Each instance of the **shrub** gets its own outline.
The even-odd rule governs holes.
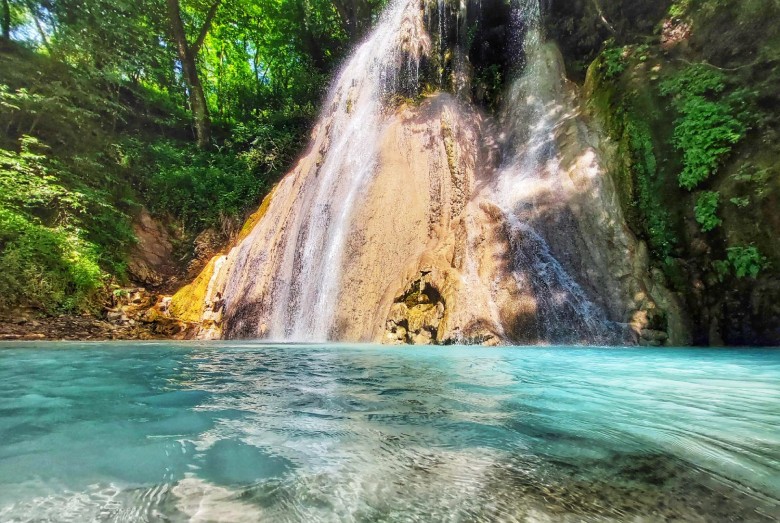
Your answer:
[[[267,115],[252,123],[238,125],[231,141],[214,150],[201,150],[193,145],[170,140],[161,140],[148,144],[136,141],[125,143],[129,166],[136,172],[137,182],[143,197],[150,209],[157,214],[167,214],[178,218],[186,230],[195,231],[219,224],[222,217],[239,218],[249,209],[254,207],[267,192],[271,184],[287,170],[301,147],[301,142],[305,135],[302,131],[309,122],[306,118],[287,115]]]
[[[186,229],[195,231],[218,223],[220,215],[237,216],[244,210],[247,204],[258,200],[265,190],[263,182],[250,168],[247,160],[239,156],[217,152],[203,151],[192,145],[164,140],[155,143],[148,147],[139,146],[136,152],[135,165],[145,174],[140,179],[142,194],[153,213],[174,215]]]
[[[722,224],[722,220],[717,216],[717,212],[720,201],[720,193],[712,191],[704,191],[698,197],[694,208],[696,221],[701,225],[702,231],[707,232],[714,229]]]
[[[134,236],[128,216],[117,208],[110,195],[101,189],[87,186],[63,164],[51,157],[49,147],[31,136],[21,136],[18,150],[0,149],[0,205],[7,209],[12,209],[24,216],[38,220],[45,226],[77,231],[78,236],[94,245],[102,265],[121,277],[124,266],[124,256],[128,247],[134,242]]]
[[[21,305],[34,306],[49,313],[60,312],[84,312],[94,309],[100,302],[105,276],[98,263],[97,249],[94,245],[80,238],[76,232],[58,228],[49,228],[7,208],[0,207],[0,309]]]
[[[609,80],[614,79],[621,75],[625,70],[627,66],[625,58],[626,51],[624,47],[615,47],[610,44],[602,51],[600,68],[605,79]]]
[[[727,249],[727,259],[714,262],[714,267],[721,282],[732,270],[737,279],[742,279],[747,277],[756,278],[760,272],[768,267],[768,262],[766,257],[761,254],[757,247],[752,246],[736,246]]]
[[[679,184],[690,191],[707,179],[715,172],[734,145],[744,137],[747,127],[740,116],[740,105],[744,103],[741,99],[743,93],[724,94],[726,87],[724,74],[703,64],[697,64],[688,67],[661,83],[661,93],[673,97],[672,104],[680,115],[675,123],[674,144],[683,154],[683,170],[679,176]]]

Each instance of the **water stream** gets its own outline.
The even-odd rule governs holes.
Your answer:
[[[567,101],[562,71],[555,48],[545,44],[540,27],[541,16],[539,0],[518,0],[513,3],[512,18],[513,34],[524,36],[514,43],[518,76],[510,85],[501,115],[504,144],[503,160],[486,197],[499,205],[506,214],[512,245],[512,270],[519,287],[532,289],[537,301],[537,323],[541,339],[549,343],[621,344],[630,340],[626,326],[608,320],[605,312],[591,300],[583,289],[554,256],[544,235],[554,235],[572,251],[577,249],[576,244],[566,242],[566,237],[573,235],[574,231],[557,226],[541,231],[534,228],[536,224],[548,221],[550,213],[556,213],[565,207],[568,196],[561,180],[566,176],[559,164],[557,128],[572,109]]]
[[[282,268],[289,272],[283,275],[272,274],[258,275],[257,280],[273,280],[270,318],[261,334],[259,321],[255,322],[256,332],[269,338],[296,341],[328,340],[341,279],[342,257],[356,200],[376,167],[379,138],[385,125],[384,110],[390,98],[399,93],[417,93],[420,58],[429,52],[430,43],[423,27],[422,13],[414,0],[392,0],[370,34],[357,48],[339,73],[324,104],[324,108],[311,143],[322,148],[315,172],[310,172],[284,224],[284,234],[274,240],[279,243],[266,248],[281,251],[280,262],[257,267],[260,271],[275,272]],[[228,307],[241,291],[240,286],[243,274],[238,273],[227,285],[225,294]]]

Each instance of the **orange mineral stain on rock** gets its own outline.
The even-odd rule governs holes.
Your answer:
[[[258,209],[247,219],[238,235],[236,241],[237,243],[243,241],[252,231],[265,215],[271,203],[271,201],[278,185],[275,185],[267,195],[266,195]]]
[[[172,316],[180,320],[188,322],[200,322],[206,309],[206,302],[208,287],[214,273],[216,262],[220,257],[216,256],[210,260],[206,266],[193,282],[185,286],[175,293],[172,298],[169,310]]]

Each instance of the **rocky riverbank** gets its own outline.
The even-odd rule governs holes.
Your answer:
[[[44,340],[67,340],[94,341],[119,340],[187,339],[192,336],[195,325],[173,318],[168,311],[170,297],[141,288],[125,288],[115,292],[111,303],[98,315],[75,315],[45,316],[32,309],[20,309],[0,316],[0,341],[19,340],[25,341]]]

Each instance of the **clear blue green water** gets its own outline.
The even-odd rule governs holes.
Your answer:
[[[355,346],[269,346],[235,343],[161,343],[85,344],[43,343],[0,346],[0,521],[371,521],[773,521],[780,518],[780,352],[771,350],[657,350],[534,348],[398,348]]]

